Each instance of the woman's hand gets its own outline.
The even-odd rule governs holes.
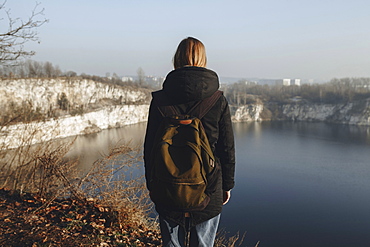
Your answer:
[[[227,204],[231,196],[231,191],[223,191],[223,205]]]

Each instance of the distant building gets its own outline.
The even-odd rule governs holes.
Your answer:
[[[128,82],[133,81],[133,78],[131,77],[123,77],[121,78],[123,82]]]
[[[291,79],[284,79],[283,78],[282,83],[283,86],[287,86],[291,85]]]
[[[148,84],[149,85],[155,88],[159,88],[161,86],[165,79],[165,77],[151,76],[146,76],[145,79]]]
[[[256,80],[257,84],[262,85],[274,86],[277,85],[287,86],[294,85],[300,86],[301,84],[301,79],[290,79],[286,78],[284,79],[260,79]]]
[[[302,80],[298,79],[292,79],[284,78],[286,79],[282,79],[276,80],[276,85],[280,85],[287,86],[295,85],[300,86],[300,81]]]
[[[276,80],[275,81],[275,85],[281,85],[286,86],[290,85],[290,79],[278,79]]]
[[[291,81],[291,85],[295,85],[300,86],[301,84],[301,79],[292,79]]]

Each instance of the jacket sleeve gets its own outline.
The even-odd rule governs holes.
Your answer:
[[[233,188],[235,183],[234,179],[235,169],[235,148],[233,131],[230,112],[227,100],[225,98],[225,104],[222,111],[221,117],[219,123],[219,137],[216,146],[216,153],[220,160],[221,164],[222,174],[223,190],[228,191]]]
[[[154,104],[152,99],[152,101],[150,105],[148,118],[146,132],[144,142],[144,159],[145,175],[147,187],[150,191],[148,184],[149,175],[151,171],[150,160],[151,151],[152,151],[154,143],[157,130],[159,127],[162,117],[158,109]]]

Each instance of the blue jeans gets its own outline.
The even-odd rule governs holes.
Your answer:
[[[191,228],[190,233],[190,247],[209,247],[213,246],[216,235],[219,222],[220,218],[220,214],[210,219]],[[185,247],[185,240],[186,232],[184,228],[173,222],[165,219],[163,217],[159,217],[160,226],[163,245],[165,247]]]

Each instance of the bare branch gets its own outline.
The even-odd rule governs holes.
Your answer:
[[[49,20],[40,17],[44,15],[44,11],[43,7],[40,11],[40,3],[36,3],[36,4],[30,15],[27,19],[23,20],[20,18],[12,18],[10,9],[7,10],[5,9],[6,1],[0,5],[0,12],[3,12],[6,16],[6,18],[1,18],[0,22],[6,22],[6,25],[1,26],[8,26],[8,29],[4,31],[0,31],[0,65],[11,64],[17,60],[22,57],[29,57],[34,55],[36,53],[33,51],[28,51],[24,49],[24,45],[29,41],[38,42],[40,43],[38,35],[37,29]]]

